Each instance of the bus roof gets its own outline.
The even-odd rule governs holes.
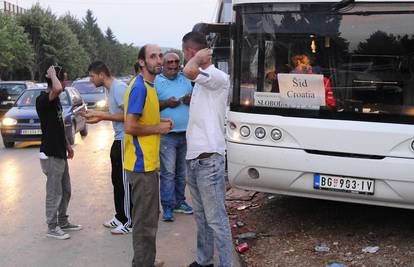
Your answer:
[[[233,5],[245,4],[260,3],[331,3],[340,2],[340,0],[233,0]],[[369,0],[357,0],[354,2],[385,2],[383,3],[392,2],[396,2],[394,3],[403,2],[414,2],[413,0],[391,0],[387,1]]]

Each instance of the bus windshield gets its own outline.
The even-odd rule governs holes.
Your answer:
[[[236,38],[241,48],[239,58],[238,69],[235,73],[235,91],[233,103],[245,109],[251,108],[259,112],[264,111],[276,114],[280,111],[293,110],[299,116],[306,114],[329,114],[329,118],[340,118],[340,114],[345,114],[357,120],[365,120],[385,114],[390,115],[391,122],[397,122],[402,117],[414,121],[414,26],[414,3],[389,4],[381,3],[363,3],[351,5],[339,10],[330,9],[327,4],[275,4],[239,6],[236,10],[239,30]]]

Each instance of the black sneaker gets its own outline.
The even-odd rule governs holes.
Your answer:
[[[198,264],[195,260],[194,262],[187,266],[190,267],[214,267],[214,265],[212,264],[206,265],[202,265]]]

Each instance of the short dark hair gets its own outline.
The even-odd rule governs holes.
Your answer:
[[[63,81],[64,79],[64,74],[66,71],[60,66],[54,66],[56,73],[56,75],[59,81]],[[47,69],[44,74],[45,80],[50,88],[51,88],[53,84],[51,79],[47,77]]]
[[[200,50],[208,47],[208,46],[205,35],[199,32],[192,31],[184,35],[182,41],[185,47],[186,46],[188,45],[197,50]]]
[[[97,74],[103,73],[107,76],[111,76],[110,70],[109,69],[104,62],[100,61],[95,61],[91,63],[88,68],[88,72],[93,72]]]
[[[146,49],[148,45],[145,45],[141,47],[138,53],[138,58],[136,59],[140,60],[144,60],[145,62],[146,58]]]
[[[135,61],[134,68],[134,72],[136,76],[141,70],[141,68],[138,61],[136,63]]]

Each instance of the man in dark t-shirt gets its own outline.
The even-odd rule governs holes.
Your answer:
[[[71,194],[71,186],[67,159],[73,158],[74,153],[69,143],[66,138],[65,133],[62,108],[59,97],[60,93],[64,90],[63,77],[63,72],[61,67],[56,67],[52,66],[47,70],[46,79],[48,86],[47,91],[40,94],[36,100],[36,109],[41,123],[42,135],[40,150],[40,162],[43,173],[47,176],[46,189],[46,216],[48,227],[47,237],[51,237],[59,239],[67,239],[71,236],[64,231],[71,231],[83,229],[81,225],[71,224],[68,220],[67,210]]]

